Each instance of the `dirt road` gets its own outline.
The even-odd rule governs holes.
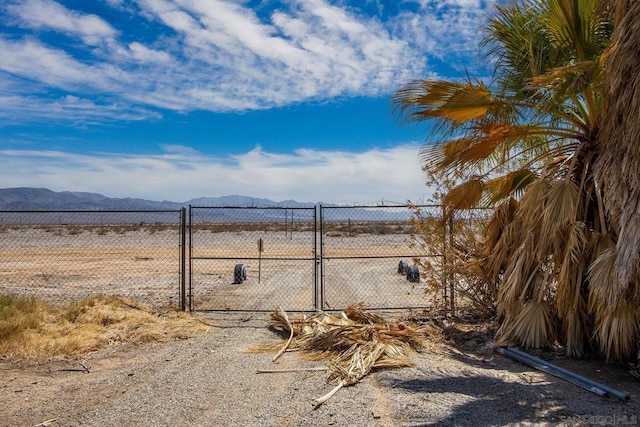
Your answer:
[[[83,361],[90,373],[83,372],[79,361],[53,361],[19,367],[0,360],[0,390],[3,403],[0,407],[0,426],[31,426],[46,422],[51,426],[412,426],[557,425],[632,425],[640,422],[640,383],[632,379],[624,369],[593,361],[578,362],[556,357],[552,362],[632,395],[629,402],[603,398],[563,381],[514,362],[494,353],[481,354],[482,339],[468,337],[452,345],[433,344],[415,357],[416,367],[374,372],[355,385],[341,390],[322,406],[315,408],[310,402],[331,389],[325,382],[325,373],[316,371],[267,374],[256,374],[257,369],[321,366],[316,363],[299,360],[297,353],[286,353],[276,366],[271,362],[272,354],[250,354],[243,351],[247,346],[276,338],[265,326],[266,317],[257,315],[210,316],[216,326],[200,337],[158,345],[112,348],[89,356]]]

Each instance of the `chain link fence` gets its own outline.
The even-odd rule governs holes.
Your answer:
[[[184,269],[180,252],[184,250],[183,227],[184,210],[171,211],[0,211],[0,294],[9,294],[42,298],[54,304],[60,304],[98,294],[126,297],[151,304],[180,306]]]
[[[442,265],[443,254],[430,247],[419,246],[419,228],[413,220],[416,206],[383,206],[329,207],[322,206],[321,211],[321,307],[326,310],[343,309],[353,303],[364,302],[372,309],[402,309],[431,307],[435,302],[432,293],[428,292],[434,284],[425,275],[425,265]],[[424,215],[430,214],[441,219],[441,208],[437,206],[419,206]]]
[[[189,278],[190,308],[194,310],[273,311],[277,304],[287,310],[310,311],[316,306],[316,208],[277,208],[199,207],[191,206],[189,220]]]
[[[372,309],[401,309],[430,307],[436,301],[428,291],[434,284],[426,278],[424,267],[428,259],[434,264],[442,265],[443,253],[426,251],[417,243],[416,226],[411,220],[414,216],[414,207],[400,206],[285,208],[191,207],[190,211],[189,296],[192,310],[272,311],[277,304],[291,311],[338,310],[362,301]],[[436,206],[424,207],[440,219],[442,210]]]
[[[484,273],[483,260],[488,256],[485,237],[483,233],[493,214],[493,209],[487,208],[476,208],[456,211],[447,219],[447,236],[444,247],[445,271],[443,288],[445,307],[451,314],[455,315],[457,310],[462,308],[465,312],[477,316],[489,318],[494,316],[497,309],[498,283],[490,280]]]
[[[191,207],[187,210],[165,211],[0,211],[0,293],[38,297],[59,304],[97,294],[122,296],[157,305],[169,304],[182,309],[209,310],[272,311],[277,304],[290,311],[338,310],[361,301],[373,309],[441,308],[453,312],[458,305],[493,300],[492,288],[457,274],[466,255],[459,250],[479,242],[477,232],[487,219],[487,210],[458,214],[443,224],[442,206],[323,206],[304,208]]]

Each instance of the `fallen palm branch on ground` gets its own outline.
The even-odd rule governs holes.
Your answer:
[[[287,351],[298,351],[301,357],[309,360],[326,361],[326,369],[329,373],[327,382],[336,386],[324,396],[314,400],[316,405],[322,404],[341,388],[358,382],[375,368],[393,368],[413,366],[412,352],[421,348],[424,340],[433,330],[426,326],[414,327],[400,321],[392,322],[385,321],[381,316],[368,312],[362,304],[356,304],[349,307],[338,316],[322,312],[308,317],[304,315],[292,318],[279,306],[271,316],[270,327],[288,335],[287,342],[269,343],[252,347],[250,351],[257,352],[277,351],[274,362]],[[270,370],[267,372],[288,372],[292,370]]]

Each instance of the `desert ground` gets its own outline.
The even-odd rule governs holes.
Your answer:
[[[556,364],[629,394],[629,402],[602,397],[487,350],[486,334],[475,331],[461,331],[449,340],[428,343],[423,351],[414,355],[415,367],[373,372],[355,385],[342,389],[321,406],[315,407],[311,402],[333,388],[325,383],[326,373],[317,371],[257,374],[257,369],[284,369],[323,366],[317,362],[302,361],[296,353],[285,353],[277,364],[272,362],[273,354],[251,354],[244,351],[250,345],[275,339],[275,334],[266,328],[266,314],[206,313],[206,319],[214,325],[203,336],[163,344],[113,347],[88,355],[83,360],[46,360],[35,363],[12,363],[0,360],[0,390],[3,400],[0,410],[0,426],[214,426],[465,426],[526,425],[545,426],[636,425],[640,414],[640,385],[624,368],[593,360],[575,361],[548,352],[540,355]]]
[[[278,303],[290,311],[314,309],[314,298],[322,298],[327,309],[362,301],[381,308],[402,307],[406,309],[385,311],[385,317],[428,315],[419,307],[433,303],[426,295],[427,283],[410,283],[396,271],[398,260],[412,258],[406,235],[336,234],[327,238],[322,249],[327,260],[319,272],[311,233],[246,232],[198,233],[192,236],[193,300],[196,314],[213,325],[203,336],[160,344],[118,345],[87,355],[80,360],[51,359],[28,362],[0,360],[0,426],[201,426],[346,426],[633,425],[640,422],[640,382],[628,374],[628,368],[593,360],[574,361],[552,352],[539,354],[544,359],[629,394],[629,402],[602,397],[490,351],[492,331],[451,324],[456,333],[430,341],[422,352],[415,355],[415,367],[373,372],[356,385],[343,389],[319,408],[310,402],[329,391],[324,372],[310,371],[257,375],[255,370],[274,368],[270,354],[250,354],[244,351],[249,346],[276,337],[267,327],[267,313]],[[125,296],[161,306],[175,305],[178,293],[180,240],[173,230],[143,231],[139,230],[71,233],[64,230],[4,230],[0,236],[0,291],[64,301],[99,293]],[[295,353],[286,353],[275,368],[318,367],[316,363],[301,360]],[[240,262],[248,267],[247,281],[233,285],[233,266]],[[324,277],[324,286],[319,290],[314,281],[314,273]],[[263,239],[263,252],[258,254],[257,239]]]
[[[411,283],[397,273],[398,263],[402,258],[410,262],[421,255],[407,245],[411,236],[404,234],[336,234],[325,236],[321,246],[318,236],[308,231],[291,233],[263,231],[210,232],[196,230],[190,236],[191,246],[187,241],[185,270],[193,273],[185,276],[185,295],[192,296],[191,307],[196,310],[253,310],[272,311],[277,304],[290,310],[313,311],[322,301],[324,309],[339,309],[360,301],[377,308],[400,308],[423,307],[432,303],[425,283]],[[180,290],[180,236],[176,230],[134,229],[83,229],[75,227],[6,229],[0,235],[0,292],[39,297],[56,302],[62,302],[96,294],[117,295],[156,305],[177,304]],[[242,263],[248,273],[242,284],[234,283],[234,267]],[[258,251],[257,240],[263,241],[262,252]],[[319,262],[321,249],[323,262]]]
[[[4,229],[0,236],[0,292],[41,298],[54,303],[62,303],[96,294],[115,295],[131,298],[156,305],[165,305],[177,302],[180,265],[180,243],[177,231],[167,230],[155,232],[132,230],[128,231],[110,230],[86,230],[76,227],[51,227],[35,228],[23,227],[15,229]]]

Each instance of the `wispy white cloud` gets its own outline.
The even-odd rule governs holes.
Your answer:
[[[151,63],[166,64],[171,60],[171,56],[167,53],[163,51],[151,49],[138,42],[133,42],[128,45],[129,52],[134,59],[142,63]]]
[[[390,149],[354,153],[333,151],[301,150],[293,154],[285,155],[266,152],[259,148],[232,158],[218,158],[201,155],[185,147],[165,147],[167,153],[149,156],[95,153],[83,155],[53,151],[0,150],[0,161],[4,165],[0,172],[0,179],[4,187],[40,187],[45,186],[57,191],[66,190],[96,192],[112,197],[139,197],[157,200],[185,201],[196,197],[235,194],[269,198],[276,201],[295,199],[299,201],[319,201],[348,204],[356,203],[363,204],[383,199],[404,202],[409,199],[415,202],[428,198],[428,189],[422,184],[424,178],[416,156],[417,144],[407,144]]]
[[[39,82],[45,85],[72,91],[108,91],[115,88],[116,83],[113,79],[115,72],[113,67],[103,63],[93,65],[84,63],[76,59],[71,55],[63,50],[49,47],[39,41],[29,38],[17,41],[0,38],[0,52],[2,52],[2,59],[0,63],[0,69],[15,76]]]
[[[419,4],[419,13],[408,13],[404,12],[393,18],[392,23],[398,36],[404,39],[413,40],[415,44],[423,46],[431,59],[436,59],[448,65],[454,71],[454,75],[444,76],[433,73],[430,77],[463,78],[468,70],[475,75],[486,72],[486,64],[480,60],[483,54],[480,50],[480,43],[487,33],[482,30],[489,16],[496,12],[495,5],[507,2],[509,0],[409,0],[409,2]],[[437,71],[437,69],[428,67],[427,72]]]
[[[57,2],[52,0],[22,0],[21,2],[7,6],[8,11],[14,15],[19,20],[18,24],[24,27],[38,29],[47,29],[61,31],[68,34],[80,36],[85,43],[92,45],[98,44],[104,40],[115,36],[117,32],[111,25],[101,18],[92,14],[85,14],[70,10]]]
[[[89,124],[122,121],[139,121],[153,119],[158,120],[162,118],[161,114],[156,111],[142,107],[128,104],[121,105],[114,103],[100,103],[90,99],[82,98],[71,95],[67,95],[57,98],[47,98],[32,96],[27,97],[19,95],[0,95],[0,110],[11,111],[11,115],[0,116],[0,125],[31,122],[56,121],[62,121],[83,126]]]
[[[434,76],[437,72],[431,65],[431,58],[456,62],[462,67],[474,61],[480,26],[488,4],[477,0],[428,0],[411,1],[417,8],[401,8],[397,15],[368,14],[355,3],[328,0],[292,0],[280,2],[266,13],[250,7],[249,3],[224,0],[156,0],[108,1],[114,12],[109,18],[81,12],[52,0],[5,0],[3,23],[7,26],[34,30],[32,34],[8,37],[0,35],[0,49],[3,53],[0,69],[17,79],[38,83],[42,92],[48,89],[62,90],[79,98],[101,97],[119,105],[129,104],[183,111],[200,110],[222,112],[269,108],[311,100],[324,100],[336,97],[387,95],[410,79]],[[157,31],[141,34],[127,32],[122,22],[144,22]],[[56,39],[44,37],[42,31],[59,32],[83,43],[57,44]],[[34,110],[43,104],[35,102],[30,108]],[[23,92],[24,101],[34,99]]]

